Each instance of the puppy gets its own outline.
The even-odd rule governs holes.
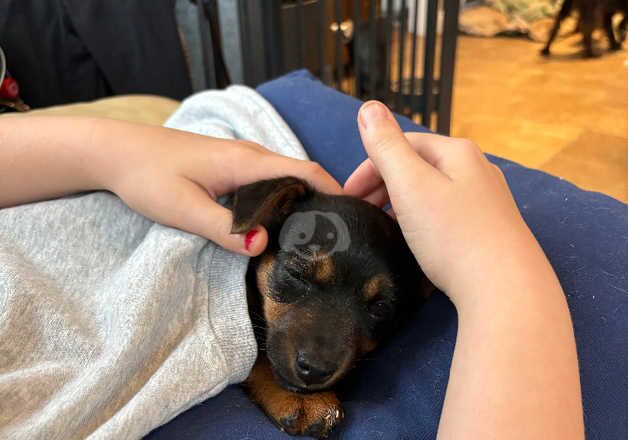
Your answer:
[[[602,20],[609,40],[609,46],[611,50],[620,50],[625,39],[628,16],[628,0],[564,0],[564,1],[556,17],[554,25],[550,32],[549,38],[545,46],[541,51],[542,55],[547,56],[550,54],[550,46],[556,37],[562,21],[569,16],[574,9],[579,10],[579,30],[583,35],[583,41],[585,48],[585,57],[594,57],[592,38],[592,34],[597,24]],[[623,19],[619,26],[618,33],[618,38],[616,38],[612,21],[614,13],[623,13]]]
[[[240,188],[234,193],[232,233],[244,233],[260,223],[268,229],[269,245],[262,255],[251,259],[247,275],[249,309],[259,346],[258,358],[245,384],[249,394],[279,428],[291,434],[325,438],[344,416],[341,404],[332,389],[352,368],[359,357],[373,350],[407,320],[430,290],[430,286],[405,242],[398,224],[376,206],[351,197],[318,193],[298,178],[286,177],[254,183]]]

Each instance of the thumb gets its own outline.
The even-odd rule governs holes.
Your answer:
[[[427,180],[441,179],[443,176],[432,166],[424,160],[413,150],[392,114],[385,105],[377,101],[367,101],[360,109],[358,115],[358,125],[362,141],[369,157],[388,186],[396,180],[403,180],[406,176],[414,179]]]
[[[162,223],[205,237],[226,249],[243,255],[254,256],[261,254],[264,250],[268,242],[267,231],[262,225],[258,225],[246,233],[240,234],[231,234],[232,220],[232,212],[212,199],[205,189],[195,183],[182,178],[177,186],[172,187],[172,191],[164,194],[161,198],[161,203],[165,204],[163,211],[168,213],[164,216],[155,215],[154,219]]]

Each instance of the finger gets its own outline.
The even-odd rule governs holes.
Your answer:
[[[289,176],[298,177],[308,182],[312,187],[321,192],[332,194],[343,194],[342,188],[332,176],[318,164],[312,161],[295,159],[283,156],[267,151],[261,151],[255,152],[251,150],[244,158],[242,154],[232,155],[228,158],[223,158],[223,168],[217,171],[218,175],[206,176],[208,180],[203,186],[214,191],[219,195],[229,193],[241,186],[261,180]],[[254,166],[245,166],[251,162]]]
[[[318,191],[330,194],[342,194],[343,190],[339,183],[325,170],[317,163],[312,161],[295,159],[277,155],[264,154],[260,160],[258,168],[253,174],[255,178],[250,182],[275,177],[282,177],[288,175],[304,179],[314,188]]]
[[[386,188],[383,184],[370,194],[367,195],[362,199],[376,206],[381,208],[390,202],[390,198]]]
[[[470,150],[477,149],[471,142],[459,139],[429,133],[405,132],[404,135],[415,152],[421,156],[424,160],[450,177],[456,174],[461,167],[462,161],[467,161],[472,154],[464,154],[465,149]],[[383,184],[381,176],[369,158],[357,167],[344,184],[345,193],[360,198],[364,198]]]
[[[362,140],[369,157],[389,187],[396,182],[412,175],[413,179],[420,179],[427,184],[434,183],[445,178],[442,174],[419,156],[411,147],[393,116],[386,106],[376,101],[369,101],[362,106],[358,115],[358,125]]]
[[[404,135],[410,144],[413,150],[423,157],[429,164],[439,169],[443,154],[443,147],[447,148],[450,142],[450,138],[443,136],[428,133],[410,132],[405,132]],[[344,184],[345,193],[358,197],[363,198],[383,184],[381,176],[370,159],[366,159],[357,167]]]
[[[404,134],[410,145],[424,160],[433,166],[440,169],[439,166],[443,158],[443,154],[446,154],[445,149],[451,148],[451,138],[430,133],[406,132]]]
[[[363,198],[383,185],[383,181],[379,173],[370,159],[366,159],[354,170],[345,183],[343,188],[346,194],[359,198]]]
[[[423,159],[434,167],[438,168],[441,163],[443,155],[443,150],[450,147],[452,139],[448,137],[444,136],[427,133],[411,132],[405,132],[404,135],[414,151],[421,155]],[[362,198],[373,191],[383,183],[381,176],[370,159],[366,159],[357,167],[344,184],[344,189],[347,194]]]
[[[477,145],[468,140],[427,133],[410,132],[405,134],[412,148],[425,160],[448,176],[453,177],[460,174],[464,174],[474,170],[475,166],[487,160]]]
[[[340,195],[344,193],[342,187],[335,178],[334,178],[321,166],[318,163],[307,161],[307,166],[303,166],[301,171],[301,167],[305,161],[290,159],[295,161],[294,167],[298,174],[292,174],[297,177],[301,177],[309,183],[314,188],[321,192]]]
[[[170,199],[170,206],[165,206],[159,211],[170,213],[162,220],[157,220],[174,227],[205,237],[226,249],[246,256],[258,256],[265,248],[268,241],[268,235],[266,230],[263,226],[259,225],[244,234],[230,234],[233,219],[231,211],[214,201],[202,187],[194,182],[182,178],[181,182],[173,193],[174,197]]]

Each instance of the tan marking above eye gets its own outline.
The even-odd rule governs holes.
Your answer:
[[[269,279],[272,275],[275,263],[275,257],[269,254],[262,257],[262,258],[257,268],[256,277],[258,289],[260,291],[262,299],[262,307],[265,320],[271,325],[288,311],[289,305],[278,302],[273,299],[269,285]]]
[[[364,336],[361,340],[361,345],[360,350],[361,348],[361,353],[364,354],[373,351],[376,347],[377,345],[375,341],[369,338]]]
[[[363,296],[365,300],[370,300],[374,298],[381,292],[382,288],[388,287],[392,287],[392,283],[390,279],[386,275],[382,274],[377,274],[366,281],[363,286],[362,289]]]
[[[335,269],[334,264],[332,258],[328,256],[328,257],[322,259],[315,262],[314,267],[314,278],[316,282],[322,283],[326,283],[332,281],[334,277]]]

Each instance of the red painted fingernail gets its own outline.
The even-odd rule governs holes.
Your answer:
[[[254,238],[258,231],[255,229],[251,229],[253,230],[248,231],[245,236],[245,248],[248,252],[250,247],[250,246],[253,241]]]
[[[0,97],[12,101],[16,101],[19,97],[19,87],[17,81],[11,77],[6,77],[0,85]]]

